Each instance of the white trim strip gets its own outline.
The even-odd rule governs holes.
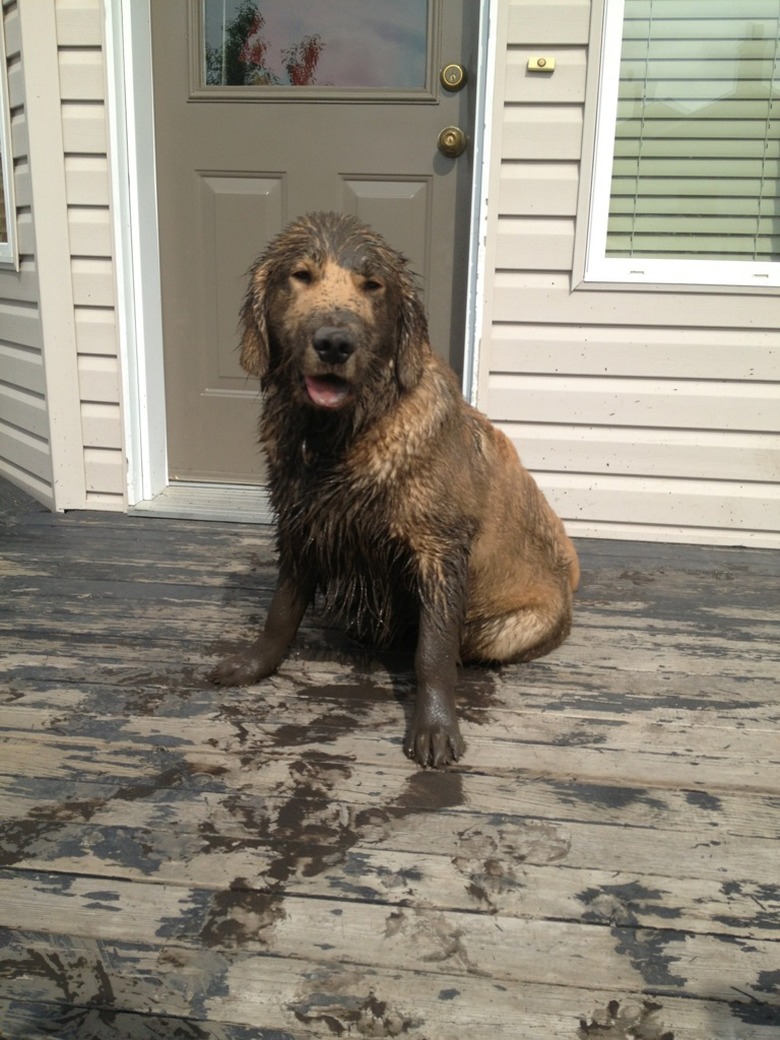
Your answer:
[[[109,141],[118,296],[117,313],[128,475],[128,501],[130,505],[153,498],[167,485],[167,466],[161,300],[154,147],[151,36],[149,0],[107,0],[105,4],[108,78]]]

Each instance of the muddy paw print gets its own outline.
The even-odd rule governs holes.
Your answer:
[[[605,1008],[596,1010],[589,1021],[582,1018],[577,1035],[581,1040],[647,1040],[674,1040],[674,1033],[666,1028],[659,1017],[663,1005],[647,1000],[640,1005],[630,1004],[622,1006],[618,1000],[612,1000]]]

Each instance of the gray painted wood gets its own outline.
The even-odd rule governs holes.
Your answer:
[[[777,883],[780,789],[777,611],[779,558],[770,552],[589,541],[580,543],[584,573],[572,638],[555,654],[531,665],[462,671],[460,708],[468,747],[463,765],[443,773],[420,772],[400,752],[413,682],[409,653],[373,654],[308,616],[289,659],[271,681],[244,690],[217,690],[202,678],[212,662],[248,635],[266,608],[275,576],[269,527],[79,513],[55,517],[0,483],[0,1035],[5,1040],[184,1037],[220,1040],[402,1036],[420,1040],[461,1037],[770,1040],[780,1024],[780,890]]]

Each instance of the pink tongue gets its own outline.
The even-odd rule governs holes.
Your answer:
[[[348,384],[342,380],[324,377],[313,377],[307,376],[305,380],[308,394],[313,403],[323,408],[334,408],[340,406],[348,396],[349,392]]]

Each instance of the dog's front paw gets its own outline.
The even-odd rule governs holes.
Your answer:
[[[208,679],[213,683],[224,686],[237,686],[250,685],[269,675],[274,669],[269,669],[261,658],[250,649],[249,649],[225,659],[208,673]]]
[[[462,737],[456,719],[444,724],[440,722],[418,723],[416,719],[407,735],[404,749],[407,756],[423,767],[441,768],[450,765],[458,760],[465,750],[465,743]]]

